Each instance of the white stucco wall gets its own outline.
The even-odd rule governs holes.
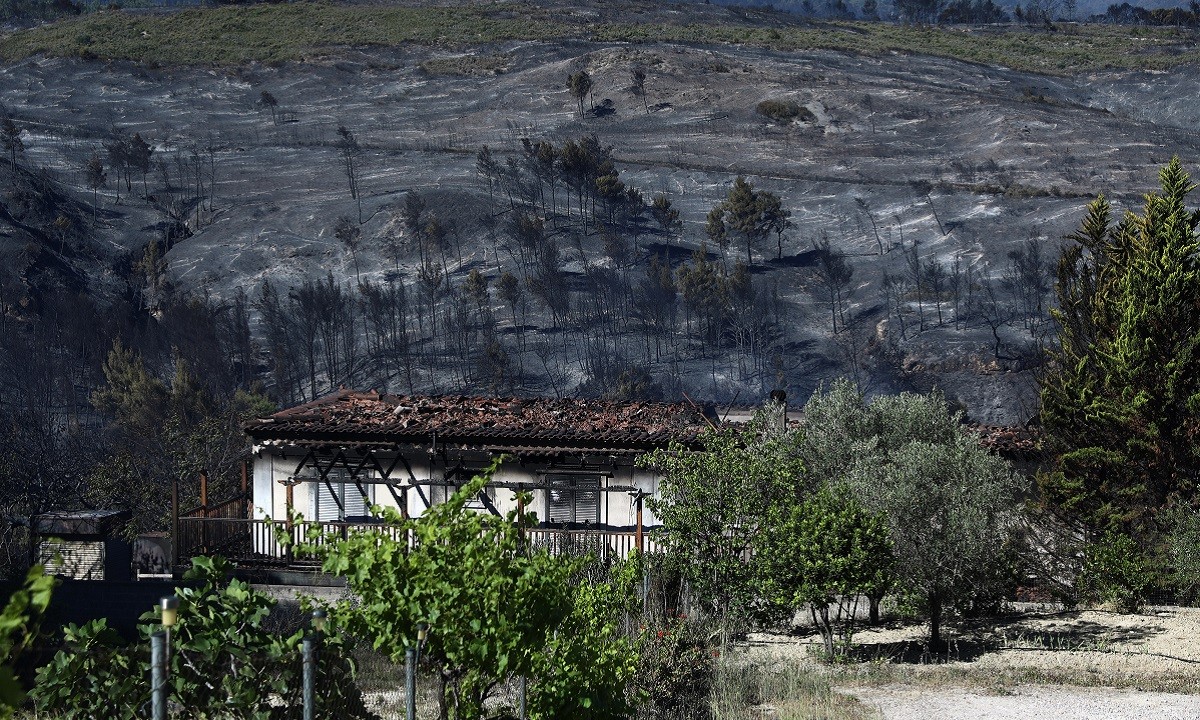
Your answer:
[[[501,466],[493,476],[494,481],[501,484],[526,482],[533,484],[543,482],[546,474],[575,473],[600,475],[601,499],[599,523],[616,526],[632,526],[636,524],[636,510],[630,494],[625,491],[603,492],[604,488],[611,486],[634,486],[651,495],[658,491],[657,474],[625,465],[594,470],[580,467],[562,468],[510,462]],[[287,517],[287,490],[285,482],[289,480],[301,458],[295,450],[284,457],[273,448],[261,448],[254,459],[253,480],[254,517],[282,520]],[[444,478],[445,468],[437,456],[409,457],[409,464],[417,481]],[[317,485],[313,482],[300,482],[293,487],[293,506],[301,516],[310,517]],[[517,509],[516,490],[497,486],[493,491],[493,504],[502,515]],[[396,494],[406,501],[408,514],[413,517],[420,516],[427,508],[416,490],[396,488]],[[525,509],[535,513],[540,521],[545,521],[547,489],[530,489],[534,499]],[[388,488],[382,484],[374,486],[373,503],[402,510]],[[397,465],[391,476],[396,483],[408,484],[410,478],[402,463]],[[647,506],[643,511],[643,526],[658,525],[658,520]],[[430,486],[422,485],[420,490],[430,499]],[[369,476],[377,477],[378,473],[372,471]],[[479,462],[479,470],[486,464]]]

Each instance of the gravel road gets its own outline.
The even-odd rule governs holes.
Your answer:
[[[850,688],[842,691],[859,698],[867,706],[878,709],[885,720],[1139,720],[1193,720],[1200,717],[1200,696],[1095,688],[1071,688],[1036,686],[1020,686],[1005,695],[983,694],[977,691],[954,688],[934,690],[924,687],[889,685],[890,686]]]

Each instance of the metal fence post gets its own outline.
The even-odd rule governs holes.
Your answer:
[[[416,710],[415,697],[416,675],[416,648],[409,646],[405,652],[406,686],[406,720],[415,720]]]
[[[527,687],[527,675],[521,675],[519,681],[518,695],[519,707],[519,716],[520,720],[527,720],[527,707],[526,703]]]
[[[166,720],[167,710],[166,692],[167,688],[166,645],[166,633],[159,631],[151,635],[151,720]]]
[[[302,644],[303,670],[303,720],[314,720],[315,714],[315,685],[316,663],[316,639],[310,636],[303,639]]]

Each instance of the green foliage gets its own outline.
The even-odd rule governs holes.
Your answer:
[[[892,52],[917,53],[1044,73],[1066,73],[1112,68],[1168,68],[1194,63],[1200,56],[1187,30],[1172,28],[1140,28],[1133,34],[1126,28],[1095,24],[1077,27],[1071,33],[1043,32],[1036,29],[973,30],[872,22],[827,22],[818,27],[799,25],[781,29],[731,23],[633,23],[566,24],[541,7],[506,4],[463,7],[412,7],[299,2],[238,7],[197,8],[167,13],[140,14],[118,11],[101,12],[0,36],[0,57],[10,60],[40,53],[90,58],[123,59],[162,64],[239,64],[253,61],[275,63],[300,60],[350,46],[395,46],[407,43],[458,47],[514,40],[588,39],[596,42],[729,44],[789,51],[824,49],[876,55]]]
[[[530,689],[528,700],[529,715],[533,718],[626,718],[632,709],[625,689],[638,668],[638,655],[633,643],[619,634],[616,613],[634,596],[628,574],[622,583],[619,575],[611,582],[577,584],[570,613],[556,629],[543,649],[534,655],[534,675],[537,679]],[[636,571],[636,563],[628,564]]]
[[[30,648],[37,637],[41,618],[49,606],[57,580],[52,576],[46,576],[43,565],[34,565],[27,573],[23,585],[10,596],[0,614],[0,718],[10,718],[14,709],[24,702],[25,693],[18,682],[14,666],[19,656]]]
[[[243,581],[235,579],[225,582],[226,562],[218,558],[199,557],[193,560],[193,566],[184,576],[184,581],[198,584],[178,588],[179,622],[172,631],[170,690],[172,700],[187,708],[200,710],[232,705],[242,709],[248,718],[270,711],[269,694],[286,691],[283,677],[271,671],[271,665],[281,660],[285,647],[278,638],[264,630],[262,625],[274,603],[269,597],[254,591]],[[155,630],[156,612],[152,611],[143,616],[142,634],[147,638]]]
[[[704,434],[704,452],[692,452],[678,444],[640,457],[637,464],[658,469],[663,473],[658,495],[646,502],[662,523],[661,540],[669,552],[677,556],[685,572],[693,598],[727,631],[731,622],[751,615],[755,592],[752,573],[746,557],[771,508],[785,498],[794,497],[804,477],[804,467],[798,456],[798,435],[773,427],[761,416],[744,428],[715,430]]]
[[[1132,539],[1125,535],[1109,532],[1100,539],[1085,548],[1083,570],[1075,585],[1081,600],[1094,604],[1109,605],[1126,612],[1136,611],[1145,601],[1147,592],[1153,581],[1154,573],[1150,564]]]
[[[981,448],[976,439],[961,432],[952,443],[938,444],[915,441],[901,447],[876,469],[859,465],[854,482],[861,488],[864,503],[888,515],[896,556],[896,581],[908,591],[924,598],[931,625],[931,642],[940,642],[940,623],[944,608],[975,594],[976,588],[997,586],[996,578],[1004,573],[1021,483],[1004,462]]]
[[[516,674],[530,679],[531,717],[619,717],[625,712],[624,685],[632,670],[631,649],[616,636],[606,609],[616,590],[604,585],[572,587],[571,578],[583,565],[579,559],[558,559],[542,551],[529,551],[522,545],[515,513],[503,518],[466,509],[464,504],[486,487],[486,474],[467,483],[448,502],[434,506],[418,519],[405,520],[389,509],[382,510],[392,533],[360,532],[342,541],[312,548],[324,554],[324,570],[345,576],[356,597],[337,606],[335,614],[351,633],[372,640],[375,648],[398,662],[417,641],[417,623],[429,623],[429,635],[421,656],[436,672],[440,682],[440,703],[456,718],[478,718],[497,684]]]
[[[169,509],[162,501],[173,482],[180,482],[183,503],[196,502],[196,495],[189,495],[201,471],[208,471],[212,495],[226,498],[238,485],[238,464],[249,447],[240,423],[249,418],[274,412],[274,405],[262,395],[238,389],[231,397],[219,398],[207,389],[180,356],[176,355],[169,385],[149,370],[140,356],[116,340],[103,368],[107,384],[92,396],[96,408],[113,418],[107,429],[113,453],[109,461],[95,467],[89,481],[89,500],[100,506],[111,505],[132,508],[137,523],[144,528],[164,527]],[[142,461],[146,457],[157,458],[155,464]]]
[[[580,114],[582,117],[584,114],[583,100],[593,88],[593,82],[591,77],[586,71],[581,71],[568,75],[567,88],[571,95],[578,101]]]
[[[301,671],[300,648],[304,631],[279,637],[263,626],[275,601],[239,580],[225,580],[230,564],[218,558],[197,557],[184,579],[187,584],[176,589],[179,605],[179,619],[170,636],[168,701],[186,709],[189,717],[266,720],[291,718],[300,716]],[[131,718],[144,716],[142,708],[148,700],[149,656],[142,650],[122,646],[116,634],[101,620],[66,628],[66,649],[59,651],[48,665],[39,670],[35,697],[39,711],[70,718]],[[334,631],[323,638],[317,667],[323,690],[318,695],[317,715],[351,718],[371,718],[355,685],[344,638]],[[156,610],[142,616],[140,649],[145,647],[151,634],[160,629]]]
[[[1058,307],[1051,312],[1059,330],[1059,347],[1051,353],[1052,365],[1041,381],[1042,421],[1060,458],[1053,470],[1038,477],[1043,500],[1059,517],[1094,538],[1110,532],[1129,536],[1144,552],[1156,546],[1167,524],[1161,514],[1175,507],[1190,508],[1196,504],[1195,478],[1200,470],[1200,450],[1195,441],[1200,424],[1200,212],[1185,208],[1186,195],[1195,187],[1177,157],[1160,172],[1161,194],[1148,194],[1142,214],[1129,213],[1113,224],[1110,206],[1102,196],[1090,204],[1085,219],[1060,258],[1058,270]]]
[[[635,683],[642,698],[641,706],[642,716],[658,720],[705,716],[714,673],[714,651],[710,649],[696,622],[680,617],[668,618],[661,628],[644,630],[639,643],[638,664]]]
[[[780,122],[798,120],[802,122],[811,122],[816,119],[812,112],[806,108],[793,101],[765,100],[756,105],[756,110],[759,114]]]
[[[821,632],[828,660],[846,651],[852,638],[855,617],[860,595],[883,596],[890,584],[893,558],[886,519],[866,512],[846,491],[823,487],[800,503],[784,503],[770,510],[766,524],[755,540],[754,563],[763,596],[776,615],[789,621],[797,608],[808,604],[814,624]]]
[[[1172,527],[1169,537],[1169,544],[1174,575],[1173,584],[1178,594],[1177,601],[1195,604],[1200,598],[1200,512],[1180,512],[1173,518]]]
[[[63,629],[65,650],[58,651],[49,663],[38,669],[37,680],[34,696],[38,712],[70,720],[96,718],[108,718],[114,720],[133,720],[144,715],[139,710],[150,701],[150,690],[147,681],[148,658],[138,656],[102,618],[79,626],[70,623]]]
[[[869,404],[851,383],[839,380],[827,393],[817,392],[805,408],[808,429],[803,456],[814,463],[814,472],[834,483],[846,483],[863,507],[886,517],[895,556],[895,577],[898,591],[919,599],[930,622],[932,642],[938,643],[944,609],[957,605],[986,606],[1003,589],[1011,567],[1007,557],[1016,551],[1016,507],[1024,485],[1003,460],[986,452],[961,424],[961,415],[949,413],[944,397],[938,392],[922,395],[907,393],[878,399]]]
[[[724,199],[715,205],[707,216],[706,227],[709,237],[724,247],[731,235],[744,239],[746,250],[746,263],[750,266],[752,245],[763,240],[773,231],[783,233],[791,213],[783,209],[781,200],[774,194],[764,190],[756,190],[744,177],[739,175]]]

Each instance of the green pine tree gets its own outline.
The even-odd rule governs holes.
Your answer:
[[[1061,518],[1095,538],[1109,532],[1129,534],[1149,549],[1163,528],[1164,509],[1195,505],[1200,425],[1200,260],[1199,212],[1186,209],[1185,196],[1195,188],[1177,157],[1160,172],[1161,194],[1148,194],[1142,214],[1128,213],[1114,225],[1108,202],[1102,197],[1091,203],[1081,227],[1072,237],[1076,244],[1065,249],[1058,265],[1058,307],[1051,313],[1059,329],[1059,347],[1051,353],[1051,368],[1041,381],[1042,420],[1059,458],[1053,470],[1038,477],[1044,503]]]

